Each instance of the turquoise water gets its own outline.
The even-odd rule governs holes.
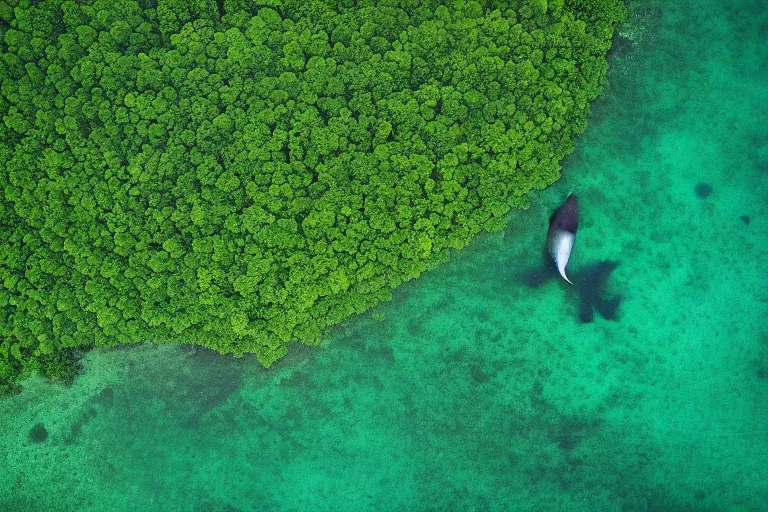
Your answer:
[[[70,388],[31,379],[21,394],[0,400],[0,510],[121,510],[206,511],[267,510],[768,511],[768,285],[763,266],[768,257],[768,140],[765,127],[768,116],[768,11],[756,2],[634,2],[611,57],[610,86],[594,106],[589,128],[565,164],[561,182],[534,197],[531,210],[512,214],[507,231],[482,237],[443,266],[397,289],[393,301],[345,323],[319,349],[295,346],[288,357],[266,371],[252,358],[232,359],[189,347],[150,346],[88,354],[84,373]],[[606,293],[622,296],[618,320],[579,324],[575,291],[558,279],[531,290],[520,283],[520,274],[538,264],[549,215],[570,190],[580,195],[582,220],[571,268],[608,258],[620,263],[607,281]]]

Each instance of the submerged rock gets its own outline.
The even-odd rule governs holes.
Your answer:
[[[712,193],[713,189],[711,185],[707,183],[702,182],[697,184],[695,188],[695,192],[698,197],[702,199],[708,197]]]
[[[28,437],[30,441],[34,444],[38,444],[42,443],[46,441],[48,437],[48,432],[42,423],[37,423],[29,432]]]

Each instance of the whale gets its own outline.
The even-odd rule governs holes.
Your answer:
[[[577,196],[571,193],[567,197],[564,203],[550,216],[549,227],[547,237],[547,246],[549,254],[553,259],[556,267],[561,277],[568,283],[573,284],[566,274],[566,269],[571,253],[573,249],[578,228],[579,213],[578,200]]]

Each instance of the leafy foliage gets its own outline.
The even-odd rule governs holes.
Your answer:
[[[49,1],[9,0],[0,5],[0,160],[0,379],[9,383],[27,370],[53,375],[73,369],[73,349],[160,340],[191,342],[231,354],[256,353],[265,366],[286,353],[288,342],[318,343],[325,329],[390,297],[392,288],[446,259],[449,249],[464,247],[479,231],[499,229],[509,208],[524,206],[523,195],[559,179],[559,161],[573,149],[573,137],[585,129],[589,106],[605,82],[607,53],[615,26],[625,14],[621,0],[526,0],[509,2],[230,0]]]

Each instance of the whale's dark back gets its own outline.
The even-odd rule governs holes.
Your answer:
[[[578,228],[579,212],[577,195],[571,194],[566,199],[565,203],[559,208],[555,212],[550,219],[550,230],[554,227],[555,229],[565,231],[576,234]]]

